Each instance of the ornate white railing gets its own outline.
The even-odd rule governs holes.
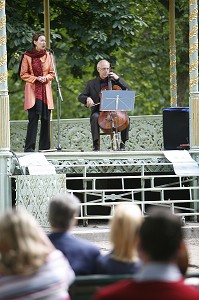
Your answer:
[[[162,134],[162,115],[145,115],[141,116],[130,116],[130,125],[129,140],[126,146],[126,150],[137,151],[158,151],[162,150],[163,139]],[[68,151],[86,151],[91,150],[92,146],[92,142],[90,130],[90,123],[89,118],[83,118],[79,119],[61,119],[58,126],[57,120],[52,120],[52,143],[51,149],[56,149],[59,142],[62,148]],[[15,152],[23,152],[23,147],[25,139],[27,126],[27,121],[10,121],[11,129],[11,150]],[[110,135],[103,135],[101,138],[101,150],[106,150],[111,148]]]

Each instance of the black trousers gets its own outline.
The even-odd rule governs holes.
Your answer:
[[[24,152],[31,152],[35,151],[36,140],[38,124],[39,116],[40,115],[36,113],[36,110],[35,105],[34,107],[28,110],[28,121],[29,119],[27,130],[26,138],[25,143]],[[40,139],[39,140],[39,150],[46,150],[50,149],[50,115],[51,111],[50,110],[48,111],[49,115],[48,119],[45,119],[41,117]]]
[[[90,116],[90,120],[91,130],[92,138],[93,142],[97,141],[99,138],[100,130],[98,122],[99,114],[101,113],[97,112],[95,112]],[[121,131],[121,139],[124,144],[125,142],[125,141],[129,139],[129,133],[130,121],[129,119],[129,124],[125,130]]]

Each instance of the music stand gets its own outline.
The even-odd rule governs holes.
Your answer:
[[[100,104],[100,111],[109,111],[113,112],[122,111],[133,111],[134,109],[135,95],[135,91],[123,90],[105,90],[103,91],[102,92],[102,96]],[[112,120],[112,131],[111,135],[112,141],[112,149],[117,150],[119,150],[118,126],[117,123],[115,126],[114,117]],[[118,122],[118,118],[116,118],[116,122]]]
[[[100,104],[100,111],[133,111],[134,109],[135,95],[135,91],[123,90],[106,90],[102,91],[102,96]]]

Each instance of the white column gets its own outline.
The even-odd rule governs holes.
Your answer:
[[[175,34],[175,0],[169,0],[169,11],[170,37],[169,35],[170,39],[170,106],[173,107],[177,107],[177,80],[176,61],[176,53]]]
[[[199,148],[199,128],[198,130],[199,122],[199,104],[198,81],[198,5],[197,0],[189,0],[189,90],[190,94],[189,101],[189,108],[190,120],[189,124],[190,140],[190,147],[191,149],[195,148]]]
[[[10,148],[10,124],[9,119],[10,121],[9,104],[8,90],[7,77],[7,61],[6,38],[6,25],[5,4],[5,0],[0,0],[0,212],[3,212],[6,208],[11,206],[11,192],[10,181],[11,181],[9,177],[10,173],[10,161],[11,153],[9,152]]]
[[[5,5],[5,0],[0,0],[0,151],[10,150],[10,125],[9,121],[10,117],[9,110],[9,99],[8,95],[7,76],[7,60],[6,39],[6,26]]]
[[[198,92],[198,9],[197,0],[189,0],[189,77],[190,75],[189,86],[190,92]]]

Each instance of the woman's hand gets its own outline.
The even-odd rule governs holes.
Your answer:
[[[47,80],[46,76],[38,76],[37,79],[39,81],[42,83],[45,83]]]

